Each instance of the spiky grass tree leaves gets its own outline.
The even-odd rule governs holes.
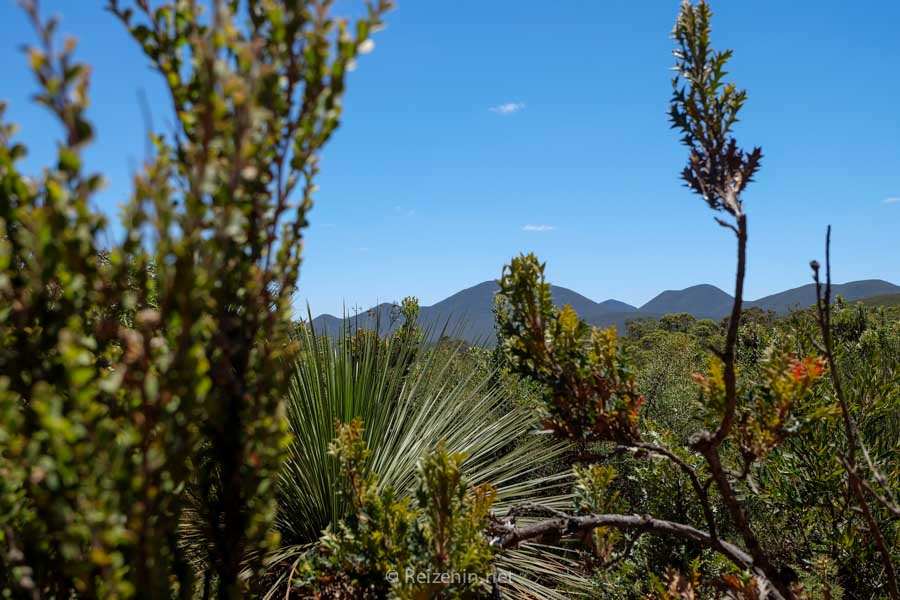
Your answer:
[[[352,514],[346,480],[336,459],[327,455],[328,443],[337,435],[336,422],[347,423],[359,418],[365,426],[362,434],[368,446],[368,467],[378,478],[380,489],[390,487],[398,498],[415,498],[420,461],[442,441],[447,452],[465,454],[459,475],[475,486],[490,485],[497,491],[492,507],[499,515],[519,503],[540,498],[542,503],[561,510],[570,506],[570,476],[562,465],[571,445],[532,434],[540,422],[530,407],[515,404],[508,389],[494,385],[491,370],[473,368],[473,357],[460,345],[425,346],[426,333],[380,337],[371,331],[362,336],[344,329],[335,341],[303,325],[298,332],[300,346],[287,403],[287,413],[293,440],[280,485],[278,527],[282,534],[282,548],[271,560],[272,582],[269,597],[283,597],[287,576],[327,527]],[[497,571],[504,573],[503,596],[513,598],[565,598],[554,587],[585,585],[570,554],[556,548],[528,545],[497,557]]]
[[[499,343],[514,369],[542,384],[546,392],[543,409],[545,426],[564,437],[579,441],[606,441],[633,442],[639,440],[638,415],[644,397],[637,392],[633,372],[620,354],[615,329],[592,328],[582,321],[569,305],[558,310],[552,303],[549,284],[544,280],[544,267],[533,254],[516,256],[502,273],[495,302]]]
[[[283,404],[288,378],[283,361],[291,355],[290,302],[298,280],[302,235],[315,186],[318,153],[338,125],[347,71],[390,5],[387,1],[376,2],[354,27],[329,15],[330,2],[236,1],[109,2],[109,10],[121,19],[165,81],[176,122],[172,136],[153,136],[153,153],[135,176],[133,197],[123,211],[124,240],[102,251],[98,241],[106,223],[89,205],[102,178],[84,172],[80,155],[94,133],[85,116],[89,69],[73,60],[74,42],[55,47],[55,21],[41,21],[36,1],[21,2],[36,26],[41,44],[29,54],[39,86],[37,101],[52,111],[65,128],[56,163],[38,180],[25,180],[16,166],[25,149],[11,141],[12,127],[0,124],[0,411],[2,493],[0,583],[12,593],[57,597],[190,596],[194,585],[179,527],[188,494],[199,503],[208,542],[200,553],[204,594],[235,599],[248,591],[243,571],[253,575],[278,539],[273,527],[277,475],[288,446]]]

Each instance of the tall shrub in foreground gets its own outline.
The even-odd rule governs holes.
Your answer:
[[[302,234],[312,202],[319,152],[338,125],[346,75],[358,53],[372,47],[370,36],[390,2],[379,0],[353,28],[329,15],[330,0],[242,2],[233,1],[109,2],[108,9],[124,24],[166,84],[175,123],[171,136],[153,135],[153,153],[133,178],[134,191],[122,214],[123,241],[101,250],[105,219],[90,206],[102,175],[86,172],[80,157],[94,135],[87,118],[89,69],[73,59],[74,40],[57,46],[54,20],[42,21],[36,0],[22,0],[41,41],[28,55],[40,89],[35,100],[49,109],[64,127],[56,161],[38,178],[26,178],[17,165],[27,150],[13,140],[13,126],[0,123],[0,547],[0,585],[6,593],[31,597],[144,597],[191,596],[198,586],[206,597],[235,598],[246,592],[241,570],[256,571],[273,542],[275,479],[287,448],[282,402],[288,380],[282,361],[291,351],[288,334],[290,302],[298,280]],[[208,542],[204,550],[205,576],[197,583],[177,538],[187,485],[200,500]]]

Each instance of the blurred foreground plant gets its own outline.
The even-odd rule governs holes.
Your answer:
[[[0,526],[0,585],[7,593],[32,597],[189,597],[196,585],[177,532],[188,486],[200,501],[209,543],[203,550],[203,594],[235,599],[247,592],[240,571],[256,572],[274,542],[275,479],[288,447],[283,406],[288,377],[282,361],[291,355],[289,308],[299,274],[302,232],[311,206],[319,151],[339,124],[346,75],[358,53],[367,51],[389,0],[375,2],[353,28],[329,15],[329,0],[247,2],[109,2],[108,9],[122,21],[165,82],[176,122],[171,137],[152,136],[154,151],[134,178],[134,193],[123,214],[124,241],[102,250],[98,241],[107,224],[89,205],[102,176],[84,172],[81,157],[94,132],[87,120],[89,69],[73,60],[74,40],[56,47],[56,20],[42,21],[36,0],[21,1],[41,40],[28,56],[40,88],[35,100],[49,109],[64,126],[56,163],[37,178],[24,177],[17,166],[26,149],[12,140],[13,126],[0,124]]]

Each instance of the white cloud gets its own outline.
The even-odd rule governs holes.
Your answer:
[[[555,230],[555,226],[546,224],[527,224],[522,227],[522,231],[533,232],[543,232]]]
[[[895,204],[900,203],[900,197],[896,196],[892,197],[888,197],[883,200],[883,204]]]
[[[490,111],[500,115],[509,115],[517,112],[525,108],[525,103],[521,102],[508,102],[489,108]]]

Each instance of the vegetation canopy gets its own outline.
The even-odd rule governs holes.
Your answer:
[[[368,329],[345,319],[337,332],[292,317],[304,232],[316,187],[320,153],[340,123],[347,77],[359,55],[370,51],[391,1],[373,0],[356,22],[332,16],[332,0],[108,0],[107,11],[127,30],[164,82],[175,123],[168,135],[149,131],[151,151],[135,174],[121,220],[122,240],[102,246],[107,219],[90,206],[104,178],[85,169],[83,156],[95,133],[88,119],[90,69],[75,59],[75,41],[59,43],[56,20],[44,20],[36,0],[19,0],[38,36],[27,57],[38,84],[36,98],[63,126],[54,162],[34,177],[21,170],[26,151],[0,109],[0,589],[4,598],[525,598],[819,600],[900,598],[900,309],[891,295],[851,304],[836,296],[831,280],[831,229],[826,230],[823,262],[811,261],[816,304],[782,315],[745,303],[750,185],[762,172],[763,151],[739,144],[735,130],[748,95],[728,79],[730,52],[713,50],[708,2],[682,1],[673,30],[675,66],[668,120],[689,152],[681,179],[713,212],[713,219],[735,243],[734,293],[714,321],[682,313],[631,320],[625,329],[593,327],[570,305],[557,306],[541,260],[533,254],[516,255],[502,270],[494,299],[496,347],[473,346],[426,322],[412,296],[389,309],[390,327]]]

